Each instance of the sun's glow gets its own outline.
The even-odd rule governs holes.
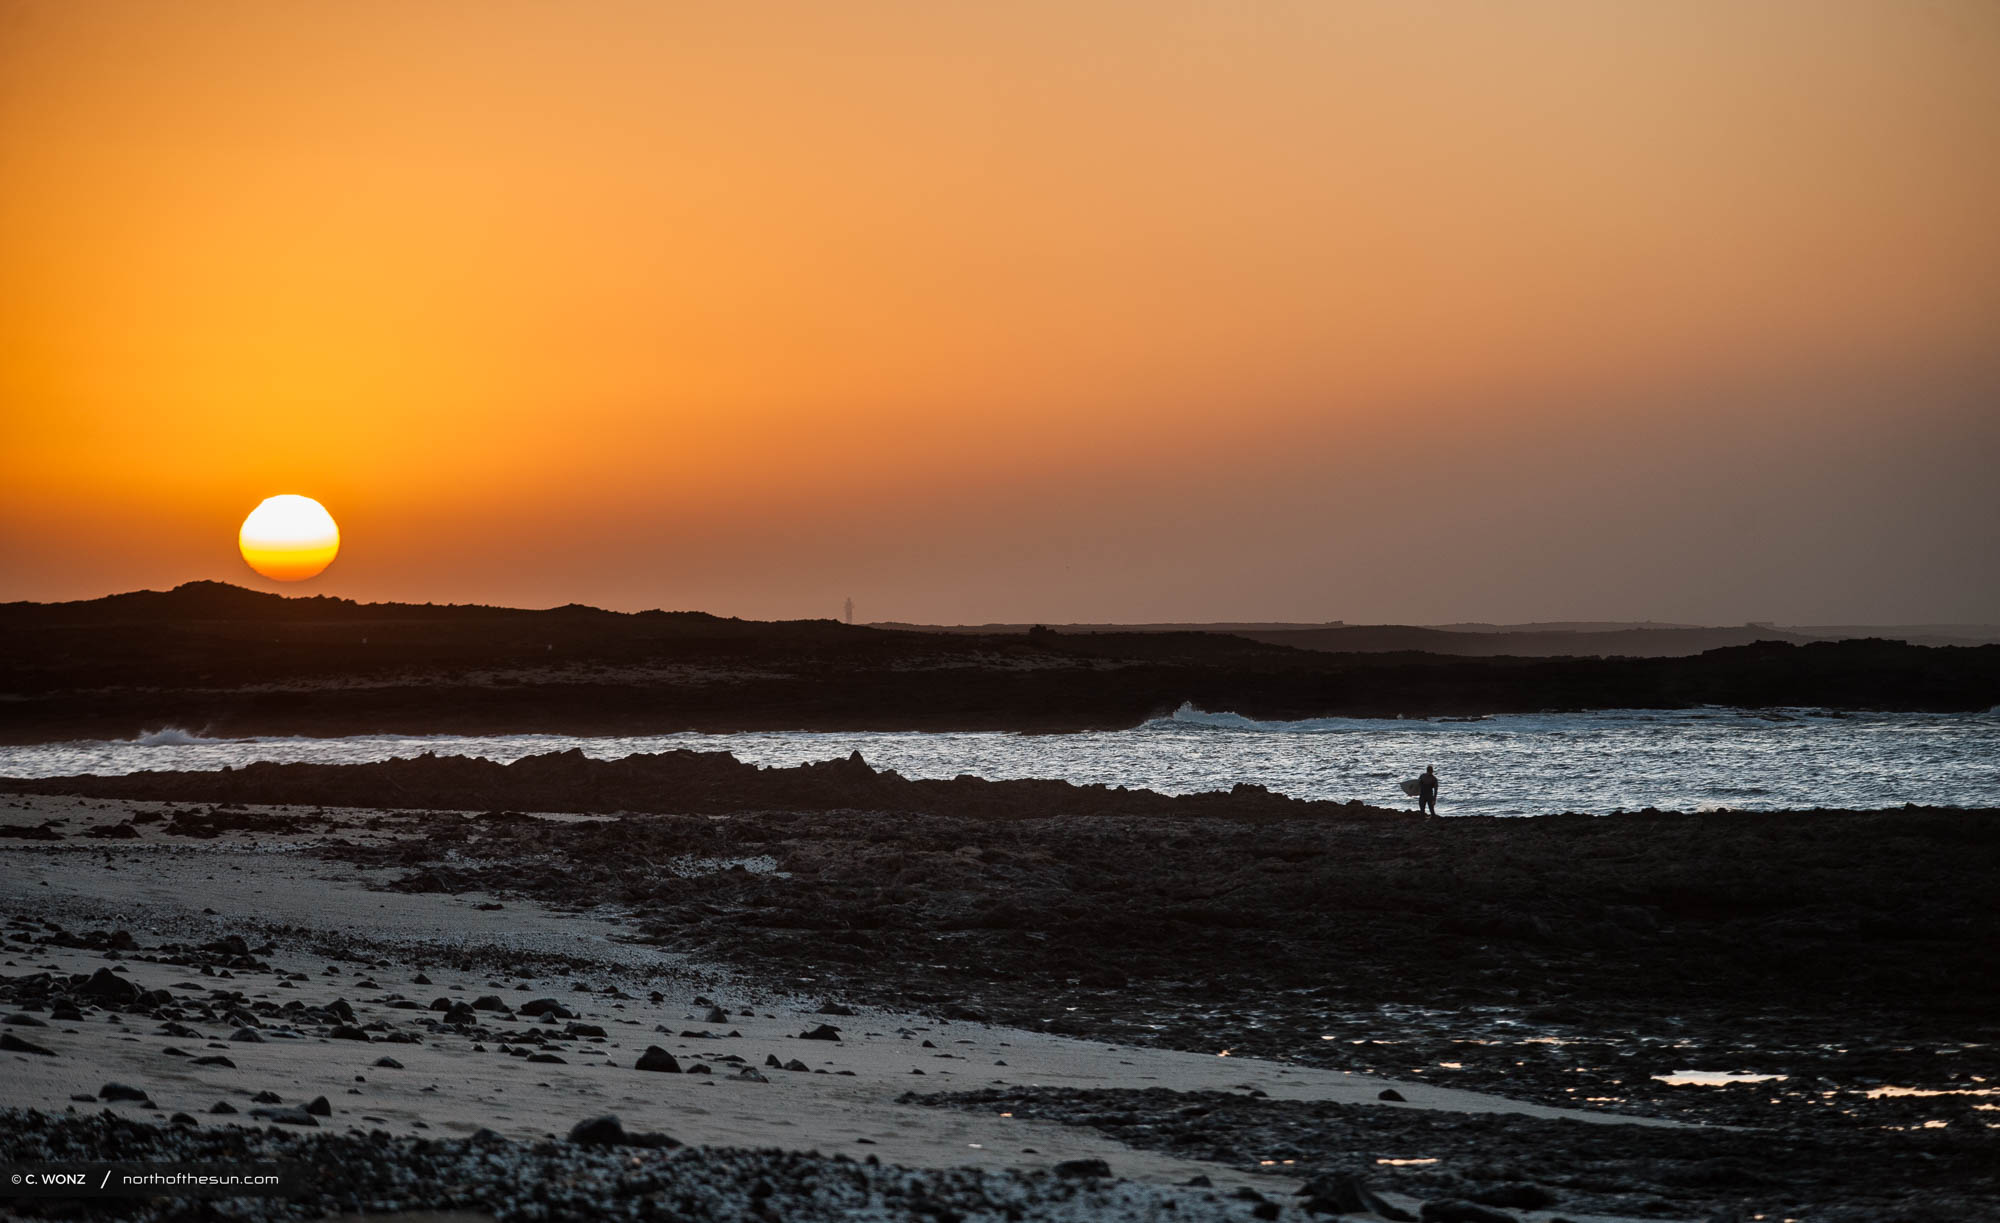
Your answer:
[[[314,499],[293,493],[267,498],[246,517],[239,531],[239,548],[246,563],[259,574],[278,581],[299,581],[318,575],[332,562],[341,547],[338,527],[326,509]]]

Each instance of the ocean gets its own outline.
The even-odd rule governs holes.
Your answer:
[[[508,760],[572,748],[601,759],[680,749],[726,752],[762,766],[785,766],[861,753],[871,764],[917,778],[1055,778],[1186,794],[1252,783],[1295,797],[1413,807],[1398,783],[1430,765],[1441,778],[1440,814],[1510,816],[1569,811],[1855,808],[1924,805],[2000,808],[2000,709],[1974,714],[1851,713],[1802,709],[1623,710],[1449,719],[1320,719],[1274,723],[1187,708],[1129,730],[1060,734],[876,732],[773,732],[596,737],[557,734],[218,738],[171,727],[129,739],[0,747],[0,776],[33,777],[239,767],[257,761],[359,763],[430,753]]]

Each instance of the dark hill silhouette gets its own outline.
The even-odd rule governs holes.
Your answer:
[[[819,620],[764,623],[689,612],[620,613],[574,605],[542,610],[291,598],[198,581],[166,592],[136,592],[74,603],[0,605],[0,741],[121,738],[167,724],[222,735],[561,731],[591,735],[751,729],[1006,729],[1036,731],[1130,726],[1190,703],[1258,718],[1458,715],[1587,708],[1726,705],[1971,710],[2000,705],[2000,646],[1928,648],[1877,640],[1744,643],[1686,658],[1461,657],[1428,650],[1334,651],[1211,631],[982,633],[898,631]]]

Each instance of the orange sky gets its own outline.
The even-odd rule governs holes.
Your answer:
[[[762,617],[830,615],[852,594],[860,617],[919,620],[1656,618],[1711,621],[2000,620],[2000,5],[1941,2],[1214,3],[525,0],[138,3],[0,0],[0,598],[75,598],[208,576],[259,584],[233,553],[242,515],[274,492],[317,496],[342,524],[343,555],[323,577],[286,589],[384,599],[688,608]]]

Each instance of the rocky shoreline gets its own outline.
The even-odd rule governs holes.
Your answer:
[[[948,1223],[993,1219],[1140,1219],[1163,1216],[1200,1222],[1251,1218],[1236,1199],[1197,1189],[1147,1185],[1085,1174],[920,1170],[784,1149],[706,1148],[658,1151],[602,1126],[558,1142],[516,1143],[486,1129],[465,1138],[398,1137],[387,1134],[309,1134],[277,1128],[220,1131],[146,1124],[105,1112],[90,1116],[58,1116],[27,1110],[0,1110],[7,1160],[65,1165],[109,1160],[166,1164],[282,1164],[298,1170],[295,1193],[265,1198],[85,1199],[14,1200],[21,1217],[100,1217],[155,1221],[212,1219],[307,1220],[341,1216],[452,1212],[506,1223],[569,1219],[754,1220],[769,1223],[839,1223],[864,1217]]]
[[[1722,813],[1439,820],[1249,792],[1181,799],[1057,783],[909,782],[856,761],[762,772],[679,753],[621,763],[552,758],[507,767],[435,760],[35,783],[0,799],[0,851],[87,882],[125,862],[264,870],[279,859],[359,889],[350,903],[390,932],[436,912],[504,936],[569,920],[616,921],[626,956],[675,956],[698,968],[693,990],[810,994],[799,1020],[765,1003],[744,1020],[787,1042],[854,1009],[966,1033],[1016,1033],[988,1075],[1020,1075],[1022,1041],[1084,1042],[1108,1066],[1178,1058],[1180,1085],[951,1081],[953,1061],[898,1062],[900,1108],[982,1124],[1037,1122],[1135,1158],[1148,1154],[1259,1177],[1256,1200],[1186,1186],[1175,1217],[1310,1217],[1347,1176],[1426,1217],[1793,1218],[1847,1222],[1978,1217],[2000,1200],[1989,1156],[2000,1087],[2000,987],[1986,966],[2000,938],[2000,813],[1985,811]],[[353,1017],[519,1071],[543,1054],[582,1068],[609,1066],[588,1025],[618,1036],[616,1009],[581,1015],[582,1033],[476,1010],[483,991],[511,1010],[531,995],[464,980],[472,972],[590,981],[600,1008],[647,1007],[560,946],[478,949],[453,951],[459,1010],[393,988]],[[1115,1199],[1024,1164],[880,1208],[891,1218],[989,1217],[1100,1218]],[[804,1188],[786,1218],[848,1217],[827,1193],[854,1169],[828,1155],[657,1152],[680,1161],[633,1202],[778,1161]],[[1558,1111],[1508,1118],[1295,1092],[1284,1075],[1386,1075],[1406,1097],[1469,1089]],[[503,1139],[462,1133],[439,1155],[396,1126],[376,1142],[381,1161],[467,1160],[499,1141],[508,1167],[596,1158],[537,1151],[584,1116],[568,1115]],[[269,936],[378,976],[419,973],[424,953],[281,923]],[[666,1022],[661,1052],[703,1061],[720,1087],[745,1070],[786,1081],[794,1072],[712,1041]],[[111,939],[16,921],[10,952],[129,958]],[[107,1151],[96,1099],[76,1113],[21,1118],[20,1134]],[[473,1197],[391,1195],[402,1206],[552,1218],[489,1187]],[[231,1056],[221,1011],[164,1020],[207,1033]],[[766,1218],[733,1197],[702,1218]],[[281,913],[261,890],[238,905],[272,923]],[[9,1003],[47,1006],[31,987],[10,975]],[[1688,1070],[1743,1076],[1722,1086],[1687,1080]],[[314,1012],[330,1049],[343,1016]],[[1641,1131],[1635,1121],[1700,1124],[1698,1130]],[[888,1035],[895,1056],[931,1038]],[[39,902],[23,874],[12,899]]]

